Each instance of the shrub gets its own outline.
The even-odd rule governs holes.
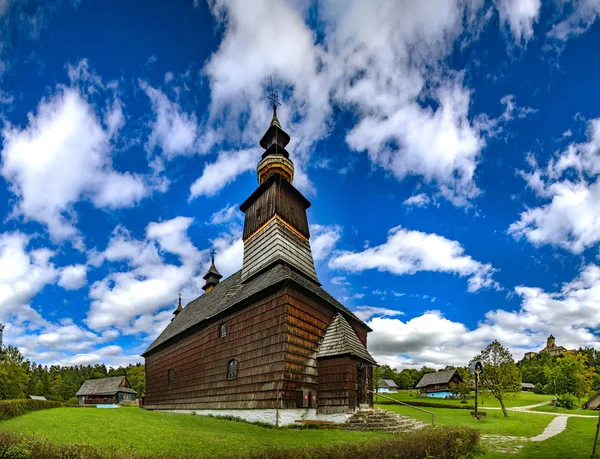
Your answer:
[[[398,459],[425,459],[429,458],[444,459],[468,459],[480,452],[478,447],[480,432],[476,429],[465,427],[449,426],[437,428],[425,429],[408,434],[403,434],[367,443],[354,443],[325,448],[321,447],[299,448],[284,450],[273,450],[244,456],[249,459],[370,459],[375,458]]]
[[[75,444],[65,445],[58,445],[47,440],[4,431],[0,431],[0,459],[130,459],[128,458],[144,459],[144,456],[140,456],[132,454],[125,455],[117,453],[114,449],[105,447],[102,451],[92,446]]]
[[[26,399],[20,400],[0,401],[0,421],[7,420],[17,416],[23,415],[33,411],[38,411],[38,410],[61,407],[65,405],[58,402]]]
[[[579,400],[573,394],[567,393],[566,394],[562,394],[557,397],[557,406],[565,408],[571,410],[575,408],[575,407],[579,405]]]
[[[544,392],[544,386],[540,383],[539,382],[534,385],[533,392],[536,394],[543,394]]]

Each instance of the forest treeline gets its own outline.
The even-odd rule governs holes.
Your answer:
[[[64,402],[73,401],[76,393],[85,380],[115,376],[126,375],[134,390],[138,391],[138,396],[144,395],[145,387],[145,370],[143,364],[131,365],[126,367],[110,368],[103,364],[91,365],[62,366],[56,365],[39,365],[24,359],[19,350],[13,346],[7,346],[0,350],[0,400],[25,398],[30,395],[44,396],[48,399]]]
[[[541,352],[529,359],[524,358],[516,364],[522,382],[534,384],[534,392],[548,394],[571,394],[579,399],[587,397],[591,391],[600,391],[600,351],[590,348],[566,352],[555,356]],[[405,369],[399,370],[383,364],[378,370],[378,374],[375,378],[394,380],[400,389],[413,389],[420,380],[424,374],[438,371],[432,368],[424,366],[420,369]],[[467,366],[463,367],[448,366],[444,369],[457,369],[462,378],[466,381],[472,379]]]

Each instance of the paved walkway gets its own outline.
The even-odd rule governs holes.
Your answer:
[[[515,407],[507,408],[507,411],[516,412],[522,412],[534,414],[549,414],[555,417],[548,425],[541,434],[530,438],[526,437],[506,436],[487,434],[482,435],[482,442],[494,451],[511,454],[517,454],[526,442],[530,441],[535,442],[541,442],[561,433],[566,429],[567,423],[569,417],[589,418],[595,418],[598,416],[592,415],[568,414],[562,414],[537,411],[531,409],[550,404],[552,402],[545,402],[538,404],[520,407]],[[481,407],[482,409],[499,410],[502,408],[496,407]]]

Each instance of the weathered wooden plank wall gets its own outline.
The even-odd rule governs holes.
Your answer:
[[[294,193],[291,185],[279,177],[271,182],[270,186],[245,210],[246,217],[244,226],[243,239],[245,240],[276,214],[277,214],[306,237],[310,237],[308,222],[304,205],[298,194]]]
[[[293,391],[310,391],[316,395],[319,412],[328,413],[351,412],[356,406],[356,362],[344,357],[317,361],[316,355],[327,328],[336,313],[332,309],[321,304],[295,288],[287,287],[286,292],[286,327],[284,387],[288,389],[282,396],[284,406],[295,406],[298,394]],[[348,320],[362,343],[366,344],[367,328],[350,319]]]
[[[283,295],[280,291],[223,318],[210,326],[146,357],[147,382],[145,404],[148,409],[194,409],[275,408],[277,403],[276,382],[281,380],[284,364],[283,360],[285,307]],[[227,366],[230,359],[238,359],[238,375],[236,380],[227,380]],[[227,337],[218,338],[218,327],[221,322],[227,322]],[[168,386],[168,369],[173,369],[174,385]]]

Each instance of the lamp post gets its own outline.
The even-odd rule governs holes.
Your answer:
[[[480,361],[476,361],[471,364],[470,369],[470,373],[475,376],[475,410],[473,415],[477,420],[479,419],[478,408],[478,400],[479,380],[480,376],[483,372],[483,366]]]

